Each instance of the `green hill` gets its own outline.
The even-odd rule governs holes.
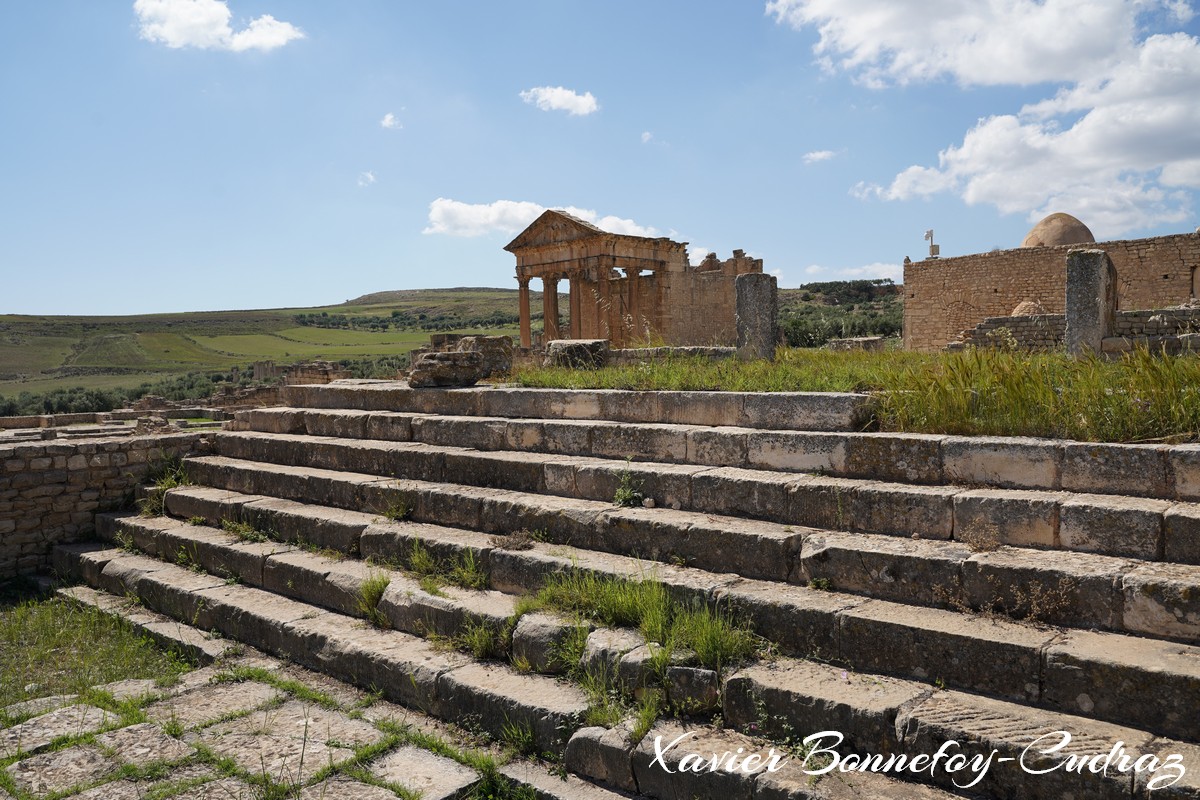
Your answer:
[[[517,289],[466,287],[378,292],[323,307],[198,312],[124,316],[47,316],[0,315],[0,397],[39,396],[62,390],[150,391],[170,393],[225,378],[231,369],[267,360],[285,363],[315,359],[347,362],[360,374],[371,374],[373,361],[385,360],[378,372],[392,374],[411,350],[427,342],[431,331],[517,335]],[[895,286],[886,281],[847,281],[815,284],[780,291],[781,323],[790,345],[817,346],[832,337],[899,332],[902,299]],[[542,307],[540,292],[531,297],[533,309]],[[534,314],[534,328],[540,328],[540,314]],[[564,295],[559,307],[569,307]]]

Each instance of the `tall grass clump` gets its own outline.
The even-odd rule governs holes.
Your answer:
[[[537,601],[541,605],[607,626],[637,628],[647,640],[663,645],[668,654],[674,651],[690,651],[703,666],[720,671],[755,656],[759,642],[748,627],[740,624],[729,615],[701,605],[692,606],[673,599],[663,583],[651,579],[623,580],[577,571],[551,576],[538,594]]]
[[[877,415],[882,430],[959,434],[1039,436],[1089,441],[1128,442],[1194,439],[1200,431],[1200,363],[1195,357],[1158,355],[1141,348],[1110,362],[1093,355],[1077,359],[1061,353],[1032,354],[993,349],[973,349],[939,355],[938,359],[916,362],[896,371],[878,397]]]

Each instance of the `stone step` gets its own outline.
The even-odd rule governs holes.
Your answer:
[[[1108,633],[1044,629],[998,617],[980,618],[955,611],[918,607],[805,587],[742,579],[669,564],[650,565],[638,559],[538,542],[523,542],[520,549],[505,549],[506,537],[421,523],[380,521],[363,527],[357,543],[363,556],[399,561],[418,541],[439,560],[457,559],[469,552],[487,575],[493,589],[513,593],[533,591],[552,573],[581,568],[607,577],[655,577],[684,602],[702,602],[729,610],[786,653],[841,663],[870,672],[896,674],[1066,711],[1129,723],[1188,739],[1196,735],[1187,705],[1178,699],[1200,694],[1200,647]],[[493,594],[475,594],[477,611],[459,611],[443,598],[430,598],[417,588],[397,604],[402,608],[420,608],[423,613],[395,617],[394,625],[417,632],[425,613],[444,620],[446,636],[473,613],[486,620],[482,607]],[[339,602],[316,600],[326,606],[353,609],[354,592],[370,569],[358,562],[328,562],[316,562],[310,584],[320,587],[319,572],[357,576],[337,586],[311,591],[346,598]],[[175,505],[174,497],[188,498],[186,509],[237,518],[238,496],[228,491],[190,487],[167,493],[168,510]],[[306,552],[288,550],[269,556],[261,571],[265,582],[285,594],[291,591],[282,578],[294,564],[317,558]],[[165,528],[188,534],[197,528],[171,521],[104,517],[102,533],[119,523],[130,527],[133,545]],[[159,555],[168,558],[178,549],[171,538],[163,538]],[[209,557],[200,552],[195,556],[221,568],[230,556]],[[263,501],[244,495],[246,509]],[[308,507],[303,518],[315,517],[318,507]],[[510,604],[489,618],[512,613]],[[392,613],[390,586],[384,611]],[[471,595],[460,589],[452,600]]]
[[[1169,755],[1194,764],[1200,750],[1193,744],[1162,739],[1142,730],[955,691],[932,690],[927,685],[846,671],[813,662],[787,661],[752,666],[728,679],[723,699],[723,720],[737,730],[752,728],[773,736],[806,736],[816,731],[812,756],[840,754],[836,758],[873,754],[932,755],[944,747],[948,755],[961,754],[988,768],[955,773],[942,768],[905,776],[945,788],[975,791],[989,797],[1014,797],[1049,800],[1068,797],[1107,798],[1162,796],[1145,790],[1148,779],[1169,780],[1177,770],[1164,764]],[[1172,796],[1194,796],[1200,784],[1196,774],[1184,774]],[[634,753],[634,772],[655,754],[645,739]],[[1128,758],[1123,772],[1116,761],[1105,771],[1102,762],[1120,746]],[[1144,756],[1157,758],[1158,773],[1148,773],[1149,758],[1139,776],[1132,769],[1134,762]],[[1073,770],[1061,763],[1070,756],[1091,759]]]
[[[764,739],[729,729],[670,720],[658,722],[640,742],[632,742],[628,724],[611,729],[592,727],[579,730],[569,741],[565,762],[567,769],[628,792],[637,790],[655,797],[688,800],[692,798],[720,798],[727,800],[952,800],[964,795],[868,772],[814,774],[823,768],[815,760],[807,766],[794,745],[785,748]],[[719,759],[717,770],[706,769],[715,758]]]
[[[238,411],[233,429],[259,432],[415,442],[473,448],[483,451],[509,450],[619,459],[634,453],[636,460],[800,472],[905,483],[1108,494],[1188,501],[1200,501],[1200,445],[1111,444],[1018,437],[984,437],[872,432],[822,432],[739,427],[560,419],[518,418],[332,409],[301,409],[284,407]],[[1130,474],[1141,476],[1136,486],[1129,483]]]
[[[535,530],[548,541],[771,581],[803,583],[908,603],[1012,612],[1048,623],[1195,642],[1200,640],[1200,571],[1195,566],[1138,561],[1088,553],[1060,552],[1049,560],[1041,551],[1004,547],[974,552],[958,543],[830,532],[667,509],[620,509],[606,503],[471,486],[383,478],[359,473],[262,463],[211,455],[187,461],[193,479],[212,488],[297,501],[317,495],[328,505],[345,509],[402,509],[411,521],[507,535],[520,530]],[[192,514],[181,500],[168,510],[185,518]]]
[[[433,594],[418,581],[398,569],[369,564],[361,560],[332,557],[328,550],[320,554],[278,542],[240,542],[235,535],[219,529],[172,519],[107,514],[98,516],[97,534],[108,543],[127,542],[143,554],[182,566],[195,567],[222,578],[350,616],[365,617],[363,586],[373,579],[388,581],[374,609],[387,627],[420,636],[434,635],[453,640],[471,626],[484,625],[500,636],[514,614],[517,597],[492,590],[470,590],[451,585],[440,585]]]
[[[803,771],[828,766],[815,757],[885,754],[932,755],[948,741],[968,756],[994,754],[978,786],[990,797],[1144,797],[1132,774],[1056,771],[1032,776],[999,759],[1018,759],[1037,741],[1044,750],[1069,731],[1074,742],[1064,753],[1103,757],[1121,742],[1131,761],[1149,753],[1163,760],[1176,753],[1194,763],[1198,747],[1156,737],[1144,731],[954,691],[939,691],[927,684],[853,672],[830,665],[785,659],[753,665],[730,676],[722,696],[722,719],[733,731],[671,721],[660,721],[639,744],[623,740],[620,729],[579,728],[580,702],[563,684],[551,683],[553,697],[499,667],[483,665],[430,649],[420,640],[362,627],[343,617],[240,586],[202,589],[192,585],[191,621],[178,605],[169,613],[200,628],[210,625],[226,635],[339,678],[350,676],[360,686],[379,689],[407,706],[417,703],[443,719],[470,713],[494,735],[516,719],[560,747],[566,734],[565,765],[571,771],[626,789],[625,773],[639,792],[655,797],[730,796],[737,797],[782,796],[807,784],[810,797],[944,797],[919,786],[904,794],[902,784],[869,774],[851,782],[859,794],[839,794],[844,787],[828,784],[817,794],[821,782]],[[133,596],[155,609],[169,591],[187,585],[189,574],[184,568],[116,550],[92,551],[93,562],[107,558],[99,574],[110,595]],[[685,768],[684,755],[757,754],[769,759],[770,741],[752,740],[736,730],[792,741],[825,730],[811,762],[795,754],[780,772],[767,772],[761,762],[749,771],[693,773]],[[950,790],[975,775],[931,770],[927,774],[899,773],[902,778],[930,782]],[[535,715],[546,712],[558,715],[554,729]],[[1054,763],[1039,757],[1035,766],[1045,769]],[[682,735],[686,744],[670,747]],[[1194,775],[1186,785],[1196,790]]]
[[[91,553],[90,567],[80,571],[97,579],[95,588],[117,597],[134,597],[151,609],[202,630],[210,630],[366,689],[382,692],[387,699],[445,720],[473,720],[480,729],[500,738],[506,726],[519,726],[529,731],[539,752],[561,752],[571,732],[580,726],[589,706],[585,694],[574,685],[545,676],[519,673],[499,663],[482,663],[404,632],[373,627],[360,620],[245,585],[231,584],[219,577],[196,573],[184,567],[114,548]]]
[[[149,610],[126,598],[119,598],[82,584],[58,589],[59,596],[118,617],[129,623],[135,631],[152,636],[169,649],[188,651],[197,640],[221,645],[220,664],[188,674],[176,689],[176,699],[171,702],[171,718],[194,697],[198,706],[208,697],[208,711],[212,713],[213,694],[221,685],[207,682],[219,670],[229,670],[248,663],[337,698],[342,712],[356,711],[363,695],[357,690],[301,668],[274,661],[258,651],[231,640],[216,638],[191,626]],[[365,765],[373,776],[396,783],[427,798],[459,798],[479,781],[479,775],[442,755],[410,745],[402,745]],[[630,796],[624,792],[608,790],[569,774],[552,773],[543,763],[512,759],[498,771],[516,787],[528,787],[542,800],[619,800]],[[389,704],[376,702],[358,714],[365,720],[397,724],[435,737],[452,745],[457,744],[453,729],[415,709],[398,709]],[[394,796],[390,791],[374,789],[342,775],[316,784],[300,793],[302,798],[378,798]],[[104,786],[114,796],[135,796],[138,787],[118,781]],[[278,710],[260,718],[267,728],[282,713]],[[340,718],[345,726],[352,717],[339,718],[335,711],[328,719]],[[210,790],[223,788],[223,784],[209,784]],[[310,708],[304,719],[311,725]],[[86,795],[100,797],[97,789]],[[234,708],[245,707],[245,699]]]
[[[562,419],[599,419],[620,422],[660,422],[695,425],[733,425],[742,427],[822,431],[831,430],[862,430],[872,419],[872,399],[865,394],[833,393],[582,390],[535,389],[483,386],[461,389],[412,389],[402,381],[342,380],[327,384],[282,387],[283,400],[289,407],[413,412],[478,416]]]
[[[738,468],[640,462],[515,451],[482,451],[452,446],[286,434],[227,432],[214,437],[217,454],[251,461],[390,476],[396,478],[489,487],[599,501],[611,502],[620,487],[637,487],[658,506],[820,528],[928,539],[955,539],[983,548],[1002,544],[1093,553],[1152,561],[1193,561],[1190,551],[1200,546],[1200,504],[1120,496],[1007,489],[967,489],[955,486],[929,486]]]

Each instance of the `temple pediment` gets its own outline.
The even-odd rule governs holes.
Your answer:
[[[548,210],[542,214],[503,249],[512,253],[519,249],[552,244],[564,243],[606,235],[605,231],[580,219],[560,211]]]

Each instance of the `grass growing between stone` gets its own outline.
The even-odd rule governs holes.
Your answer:
[[[169,683],[192,667],[183,658],[160,649],[148,639],[135,633],[128,624],[104,613],[55,598],[46,600],[31,600],[0,608],[0,708],[32,698],[58,694],[77,694],[91,686],[132,678],[147,678]]]
[[[604,388],[633,390],[810,391],[871,392],[877,395],[876,422],[880,430],[971,435],[1033,436],[1109,442],[1188,441],[1200,438],[1200,358],[1158,355],[1141,348],[1110,362],[1097,357],[1073,358],[1061,353],[1026,353],[1000,349],[970,349],[960,352],[924,354],[902,352],[852,353],[782,348],[773,362],[711,361],[693,358],[676,358],[653,363],[589,371],[527,366],[514,372],[513,381],[522,386],[550,388]]]
[[[700,665],[720,672],[756,657],[760,641],[751,631],[728,615],[706,607],[682,604],[670,596],[665,585],[655,580],[617,580],[581,571],[551,576],[543,587],[522,610],[532,605],[572,614],[604,626],[637,628],[647,641],[662,645],[664,662],[675,652],[685,651],[693,654]]]

